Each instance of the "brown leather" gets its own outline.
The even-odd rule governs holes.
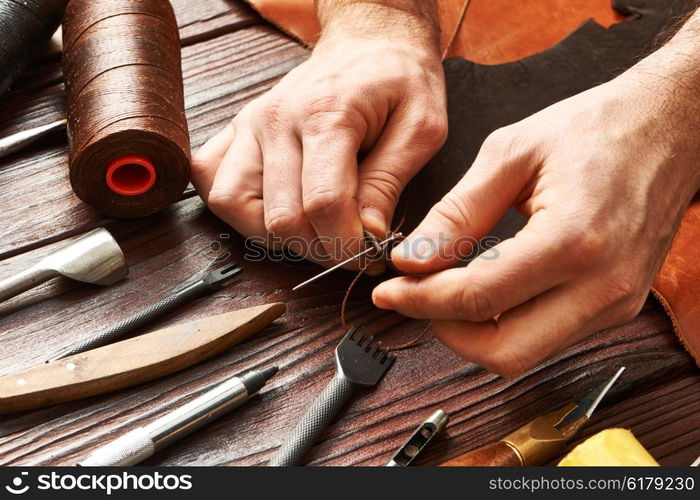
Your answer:
[[[500,64],[518,60],[545,50],[564,38],[585,21],[591,18],[607,28],[624,18],[613,9],[611,0],[491,0],[471,0],[464,20],[447,56],[458,56],[482,64]],[[700,366],[700,253],[696,250],[700,239],[700,201],[696,200],[685,216],[675,242],[654,284],[653,293],[661,302],[671,319],[677,334],[683,344]],[[247,0],[263,16],[289,34],[311,47],[318,38],[320,28],[314,11],[314,0]],[[448,44],[465,0],[438,0],[443,48]]]
[[[654,284],[652,291],[662,304],[672,321],[677,334],[683,344],[700,366],[700,253],[698,249],[700,242],[700,196],[698,196],[691,205],[686,213],[671,249]]]
[[[497,64],[518,60],[545,50],[567,36],[581,24],[591,18],[606,27],[620,20],[621,16],[612,9],[610,0],[520,0],[516,2],[509,0],[470,0],[468,12],[446,56],[460,56],[475,62],[487,64]],[[315,14],[314,0],[246,0],[265,18],[308,46],[314,46],[320,33],[320,27]],[[442,49],[446,48],[458,22],[465,0],[438,0],[440,18]]]

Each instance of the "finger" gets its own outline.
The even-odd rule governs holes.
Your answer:
[[[407,240],[392,251],[392,261],[399,269],[412,274],[425,274],[449,267],[459,258],[469,254],[475,243],[488,234],[522,192],[531,176],[532,166],[538,162],[534,151],[527,149],[518,150],[518,146],[504,140],[491,138],[486,141],[473,165],[455,187],[437,203]]]
[[[409,317],[425,319],[483,321],[490,319],[572,279],[582,266],[577,262],[578,257],[572,250],[574,244],[567,231],[552,231],[557,225],[545,211],[533,215],[526,227],[515,236],[498,244],[463,268],[444,270],[423,278],[407,277],[397,278],[378,285],[373,292],[373,299],[376,305],[383,309],[393,309]]]
[[[401,193],[414,175],[424,166],[443,144],[446,136],[447,128],[447,118],[438,114],[427,118],[418,118],[413,115],[417,113],[407,106],[393,114],[377,142],[360,166],[359,173],[358,200],[363,227],[378,237],[384,238],[388,231]]]
[[[363,230],[356,197],[357,193],[357,154],[360,141],[357,133],[346,126],[330,122],[323,127],[315,127],[305,130],[302,137],[303,157],[302,186],[303,205],[306,215],[331,259],[332,263],[341,261],[360,251]],[[357,262],[347,267],[357,268]]]
[[[550,356],[568,347],[605,326],[609,318],[590,304],[590,295],[584,288],[560,287],[542,295],[504,314],[498,319],[480,323],[473,323],[462,321],[433,321],[433,330],[436,337],[448,347],[463,358],[504,376],[519,376]]]
[[[257,140],[248,129],[240,129],[235,136],[233,142],[221,161],[213,180],[207,202],[212,212],[231,226],[244,236],[264,237],[266,233],[265,229],[262,193],[262,154]]]
[[[318,252],[318,246],[312,244],[317,235],[305,215],[302,200],[302,154],[300,141],[291,133],[276,134],[273,138],[266,132],[260,131],[262,138],[264,168],[263,175],[263,192],[265,228],[281,244],[299,255],[303,255],[316,262],[324,262],[328,260],[324,252],[312,256],[311,251]]]
[[[191,181],[202,199],[206,202],[213,183],[215,174],[225,155],[234,140],[235,133],[233,123],[229,122],[226,126],[213,136],[193,154],[192,158],[191,173]]]

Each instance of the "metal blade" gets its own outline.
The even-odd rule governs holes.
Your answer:
[[[330,268],[295,286],[292,290],[295,291],[340,268],[357,259],[362,256],[371,252],[375,250],[374,246],[363,251]],[[381,242],[378,243],[379,246],[383,246],[390,242],[395,240],[400,234],[395,234]]]
[[[605,396],[624,371],[626,367],[620,367],[614,375],[600,384],[581,400],[577,402],[577,408],[573,411],[561,422],[556,426],[560,428],[568,422],[573,422],[584,416],[589,419]]]

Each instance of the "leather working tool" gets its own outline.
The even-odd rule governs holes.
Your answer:
[[[285,440],[269,463],[270,466],[289,466],[298,465],[320,436],[348,400],[356,387],[371,387],[376,385],[390,368],[395,360],[395,356],[391,355],[385,350],[380,350],[381,342],[374,343],[374,337],[364,335],[354,327],[349,329],[335,350],[336,374],[313,402],[292,432]]]
[[[53,278],[61,276],[82,282],[105,286],[114,284],[128,275],[128,267],[121,249],[110,233],[105,228],[98,228],[79,237],[69,244],[55,251],[42,259],[28,269],[12,277],[0,282],[0,303]]]
[[[401,446],[393,457],[385,466],[390,467],[404,467],[410,465],[415,459],[445,427],[449,419],[448,415],[442,410],[437,410],[427,419],[422,423],[405,443]]]
[[[162,449],[245,403],[265,385],[267,381],[280,370],[274,366],[261,370],[248,372],[222,382],[195,399],[146,425],[137,428],[94,451],[78,465],[83,466],[128,466],[135,465]]]
[[[285,311],[285,303],[271,303],[179,324],[69,357],[62,360],[40,365],[23,372],[0,377],[0,414],[27,410],[113,391],[145,382],[176,372],[201,362],[242,341],[271,323]]]
[[[559,454],[569,442],[588,421],[600,402],[620,376],[625,368],[621,367],[613,376],[603,382],[577,403],[571,403],[548,414],[538,417],[496,443],[490,444],[469,452],[442,464],[442,466],[529,466],[542,465]]]
[[[238,264],[232,263],[207,273],[203,278],[179,290],[141,311],[119,322],[108,329],[93,336],[72,347],[67,348],[52,358],[48,362],[60,359],[105,345],[121,338],[139,328],[160,318],[182,306],[222,287],[228,281],[239,274],[243,270]]]
[[[7,156],[22,149],[39,139],[57,130],[65,129],[68,120],[63,119],[48,124],[21,131],[6,137],[0,138],[0,158]]]

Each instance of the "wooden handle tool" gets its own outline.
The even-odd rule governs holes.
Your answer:
[[[589,420],[591,416],[609,390],[625,369],[622,366],[613,376],[605,380],[578,402],[572,402],[552,412],[538,417],[496,443],[486,445],[443,463],[442,466],[529,466],[542,465],[559,454],[567,444]]]
[[[179,371],[203,361],[240,342],[268,325],[286,311],[284,303],[273,303],[205,318],[173,326],[32,368],[24,372],[0,377],[0,414],[27,410],[113,391],[145,382]]]

